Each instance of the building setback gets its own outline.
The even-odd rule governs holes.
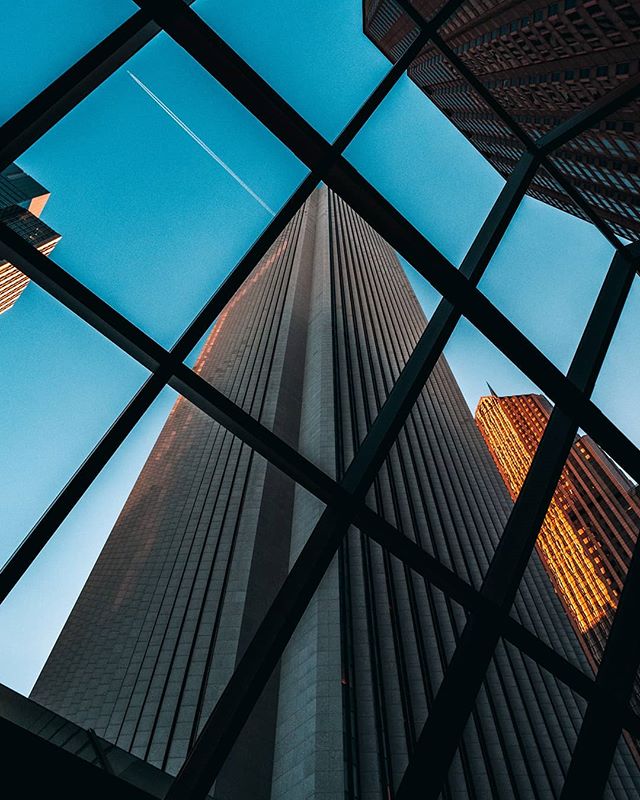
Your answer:
[[[322,505],[183,398],[177,401],[34,689],[33,699],[171,773],[175,774],[322,509]],[[308,608],[216,783],[214,795],[221,800],[287,800],[352,798],[390,800],[466,620],[464,610],[357,531],[352,529]],[[196,364],[198,373],[333,476],[341,476],[425,327],[426,319],[393,250],[333,193],[322,187],[299,210],[218,320]],[[367,498],[373,507],[476,587],[480,585],[511,508],[510,498],[445,360],[440,359]],[[449,777],[445,798],[504,798],[553,797],[559,794],[581,720],[581,704],[571,691],[515,649],[500,642]],[[589,669],[576,637],[539,560],[533,556],[512,613],[567,657]],[[616,752],[606,797],[625,799],[640,790],[640,776],[624,743]]]
[[[469,0],[440,28],[440,35],[530,136],[537,138],[638,73],[640,56],[640,0],[613,2],[571,0],[549,3],[544,0]],[[553,160],[617,234],[633,240],[640,238],[640,101],[635,101],[560,149]],[[433,45],[426,46],[408,69],[409,76],[504,177],[509,175],[524,148],[504,124]],[[364,31],[392,62],[397,60],[415,36],[415,26],[394,0],[364,0]],[[552,177],[540,170],[531,183],[529,194],[563,210],[583,216]],[[412,0],[412,4],[428,19],[442,6],[442,0]]]
[[[46,255],[51,252],[61,237],[38,218],[51,194],[15,164],[12,164],[0,173],[0,222],[5,224]],[[20,296],[29,282],[29,278],[5,260],[0,259],[0,314],[11,308]]]
[[[576,438],[567,460],[536,543],[541,558],[594,667],[600,663],[640,527],[640,499],[638,489],[593,440],[585,435]],[[517,498],[553,407],[543,396],[533,394],[501,397],[492,394],[480,399],[475,416],[476,422],[512,497]],[[634,693],[634,705],[640,710],[640,685]]]

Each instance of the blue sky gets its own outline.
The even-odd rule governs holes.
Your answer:
[[[146,96],[125,71],[132,70],[273,208],[278,209],[306,174],[306,167],[167,37],[160,35],[24,154],[18,163],[53,192],[43,218],[63,235],[53,259],[166,346],[170,346],[269,221],[271,217]],[[0,366],[3,415],[0,421],[0,557],[6,558],[46,508],[147,376],[144,369],[32,284],[12,310],[0,318]],[[329,139],[334,138],[390,66],[361,33],[361,3],[356,0],[244,2],[242,15],[222,0],[198,0],[194,8],[311,123]],[[461,261],[504,181],[407,79],[402,79],[346,153],[357,168],[457,265]],[[176,396],[166,389],[0,610],[0,682],[28,692],[121,507]],[[479,288],[565,371],[611,257],[611,248],[591,225],[526,198]],[[20,1],[3,10],[6,32],[0,100],[0,123],[137,8],[128,0],[83,3],[77,0]],[[637,337],[640,291],[636,286],[595,394],[596,401],[633,440],[640,443],[640,427],[632,403],[640,383]],[[507,359],[465,321],[455,332],[445,352],[472,408],[489,380],[500,394],[536,390]],[[421,277],[407,270],[428,314],[439,296]]]

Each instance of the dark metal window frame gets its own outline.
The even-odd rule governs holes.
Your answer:
[[[150,376],[0,572],[0,602],[6,597],[164,387],[169,385],[326,503],[326,507],[169,791],[168,800],[205,797],[351,523],[468,609],[467,623],[398,791],[397,798],[438,797],[496,645],[502,636],[589,701],[561,798],[601,796],[622,729],[640,737],[640,720],[628,703],[640,659],[640,640],[634,633],[640,607],[640,550],[635,549],[602,662],[595,679],[579,670],[509,616],[510,608],[578,426],[594,438],[640,484],[640,451],[590,400],[591,393],[640,262],[640,245],[624,245],[549,158],[561,146],[640,95],[640,78],[629,78],[614,91],[534,142],[438,35],[439,28],[464,2],[449,0],[431,20],[424,20],[407,0],[396,1],[416,22],[416,38],[333,143],[327,142],[181,0],[136,0],[139,10],[0,128],[0,169],[7,166],[163,29],[310,168],[309,174],[169,351],[161,346],[52,261],[0,223],[0,256],[16,264],[27,276],[147,368]],[[184,364],[185,359],[320,180],[336,192],[426,278],[443,297],[363,443],[340,481],[335,481],[261,425]],[[470,321],[556,404],[480,590],[476,590],[365,505],[365,495],[461,316]],[[435,45],[524,145],[524,151],[458,270],[343,158],[343,152],[429,39]],[[615,248],[615,254],[566,377],[476,288],[538,168],[550,173]]]

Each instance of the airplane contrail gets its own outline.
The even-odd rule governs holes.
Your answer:
[[[252,197],[272,216],[275,217],[275,213],[230,167],[213,151],[169,108],[135,75],[127,69],[127,72],[133,80],[154,102],[214,160]]]

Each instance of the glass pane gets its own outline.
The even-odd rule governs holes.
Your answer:
[[[55,255],[58,263],[166,346],[175,340],[288,197],[306,172],[288,150],[166,35],[159,35],[53,128],[20,159],[20,165],[43,181],[53,194],[47,210],[50,224],[64,235]]]
[[[346,151],[346,156],[356,169],[453,263],[459,265],[503,186],[503,180],[428,97],[405,75],[397,83]]]
[[[31,282],[24,290],[13,306],[0,315],[0,370],[3,376],[0,391],[3,413],[0,441],[0,462],[3,466],[3,478],[0,488],[0,562],[4,563],[109,427],[147,376],[147,371]]]
[[[54,644],[105,542],[169,412],[175,396],[171,390],[165,389],[86,492],[39,556],[0,607],[0,646],[4,655],[0,665],[0,683],[24,695],[28,695]],[[65,429],[69,445],[69,431],[74,428],[69,423]],[[94,415],[99,404],[94,403],[91,409]],[[65,454],[61,444],[57,451]]]
[[[367,433],[426,325],[424,310],[431,311],[440,298],[427,281],[397,257],[391,247],[335,194],[322,185],[307,200],[223,311],[202,347],[195,368],[203,377],[252,416],[329,473],[342,472]]]
[[[80,3],[75,0],[40,0],[36,3],[20,2],[3,4],[3,64],[0,82],[0,125],[6,121],[130,16],[138,10],[137,5],[129,0],[105,0],[91,3]]]
[[[349,0],[335,0],[330,3],[319,3],[312,0],[272,0],[250,4],[241,14],[224,0],[198,0],[193,9],[297,111],[323,135],[330,140],[334,139],[387,72],[389,64],[362,32],[362,6]],[[391,13],[398,15],[395,0],[391,0]]]
[[[630,293],[603,364],[593,395],[593,400],[609,417],[631,440],[635,444],[640,447],[640,420],[637,410],[637,399],[640,395],[640,360],[637,356],[638,325],[640,320],[640,278],[635,278]]]
[[[531,198],[524,198],[502,240],[479,285],[480,290],[558,367],[566,373],[614,253],[614,249],[594,226]]]

